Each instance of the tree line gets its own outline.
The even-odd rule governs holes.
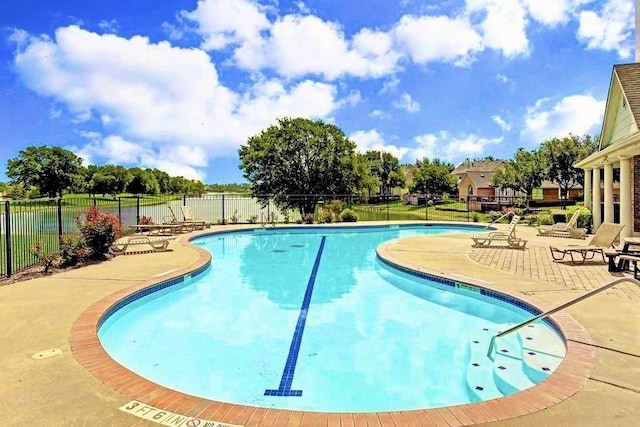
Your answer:
[[[206,189],[205,184],[198,180],[187,179],[181,176],[171,176],[166,172],[156,169],[134,167],[130,168],[111,164],[100,166],[94,165],[82,166],[83,159],[72,152],[57,146],[45,146],[32,146],[20,151],[17,157],[8,160],[6,174],[11,179],[10,183],[0,185],[0,191],[14,199],[41,197],[62,197],[64,193],[88,193],[92,195],[115,195],[123,193],[142,195],[177,194],[183,193],[192,194],[202,194]]]

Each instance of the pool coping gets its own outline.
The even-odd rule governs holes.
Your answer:
[[[285,424],[304,420],[321,425],[351,425],[363,422],[385,425],[389,424],[403,425],[415,423],[450,426],[471,425],[515,418],[543,410],[570,398],[584,387],[597,362],[597,350],[589,333],[569,315],[561,312],[550,317],[565,339],[567,352],[564,360],[548,378],[533,387],[505,397],[480,402],[429,409],[358,413],[330,413],[275,409],[227,403],[193,396],[164,387],[142,377],[119,364],[108,355],[100,343],[97,333],[101,319],[115,305],[132,294],[191,273],[205,267],[211,260],[210,253],[189,242],[194,238],[219,233],[209,230],[180,238],[180,243],[194,248],[198,253],[198,261],[179,270],[144,281],[103,298],[90,306],[76,319],[71,328],[70,342],[73,355],[80,365],[102,383],[129,398],[159,409],[191,417],[241,425],[248,423],[264,425]],[[550,310],[550,305],[517,292],[497,287],[480,280],[432,271],[394,257],[385,249],[392,240],[382,244],[377,251],[379,257],[392,264],[427,275],[435,276],[489,290],[517,299],[542,311]]]

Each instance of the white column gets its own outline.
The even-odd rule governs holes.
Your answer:
[[[620,157],[620,224],[625,225],[621,233],[621,237],[630,237],[633,233],[632,204],[632,196],[631,183],[632,179],[631,172],[631,159],[627,157]]]
[[[597,231],[602,222],[601,215],[601,172],[600,168],[593,168],[593,198],[592,208],[593,232]]]
[[[614,209],[613,186],[613,164],[611,162],[604,164],[604,184],[603,182],[604,190],[604,222],[612,223],[614,220]]]
[[[592,198],[592,173],[591,169],[585,169],[584,174],[584,185],[583,190],[584,202],[584,206],[592,210],[591,202]]]

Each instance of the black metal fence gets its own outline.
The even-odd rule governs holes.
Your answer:
[[[132,227],[144,220],[159,224],[182,219],[181,205],[190,205],[195,217],[218,224],[249,223],[301,223],[310,220],[301,215],[298,209],[283,209],[271,198],[257,198],[242,194],[209,194],[195,197],[185,195],[152,197],[83,197],[46,200],[6,201],[0,207],[0,276],[11,276],[14,272],[36,265],[38,260],[31,249],[38,243],[44,254],[58,252],[60,237],[79,234],[76,218],[83,215],[88,207],[97,206],[101,211],[110,212],[118,216],[123,227]],[[337,199],[346,207],[352,209],[360,221],[419,220],[442,221],[471,221],[475,219],[467,203],[429,195],[400,197],[387,195],[366,197],[347,195],[295,195],[288,198],[294,205],[305,204],[314,206],[313,219],[317,222],[325,222],[327,218],[326,211],[338,204]]]

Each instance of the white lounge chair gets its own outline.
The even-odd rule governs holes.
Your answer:
[[[495,231],[484,234],[471,236],[474,242],[474,247],[489,247],[495,242],[499,242],[506,243],[508,247],[520,249],[524,249],[528,241],[517,237],[515,231],[516,226],[520,219],[519,215],[514,215],[506,231]]]
[[[548,226],[541,226],[537,227],[539,236],[555,237],[578,238],[584,239],[586,236],[586,228],[577,228],[577,222],[580,216],[580,211],[576,210],[568,222],[561,222]]]
[[[109,247],[109,251],[113,256],[122,255],[127,255],[137,253],[141,253],[160,252],[169,250],[168,247],[170,241],[175,239],[175,237],[163,237],[153,238],[146,236],[134,235],[117,240]]]

